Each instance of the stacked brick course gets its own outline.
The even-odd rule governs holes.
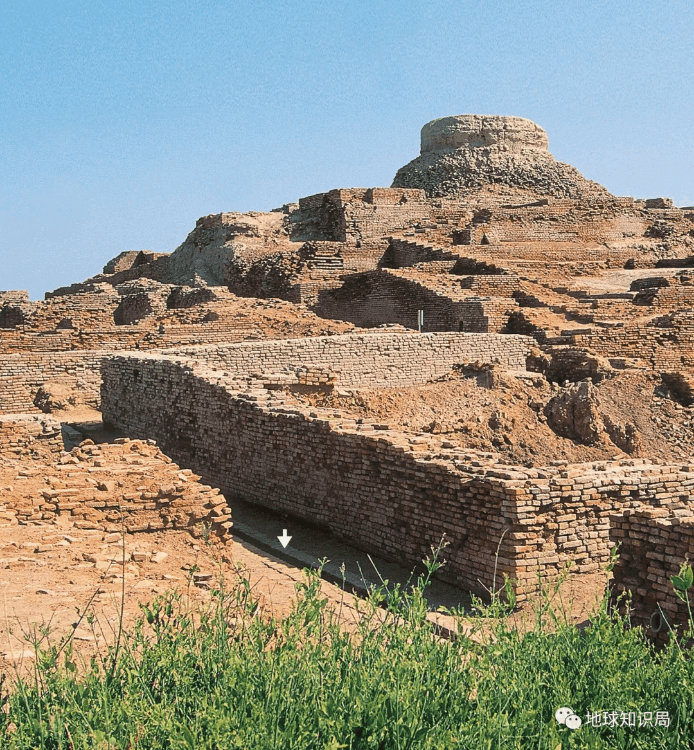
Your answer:
[[[22,414],[13,414],[9,416],[0,416],[0,455],[20,457],[28,455],[34,452],[59,454],[63,449],[63,443],[60,424],[52,418],[44,415]]]
[[[524,370],[532,340],[524,336],[510,335],[450,333],[410,334],[380,333],[360,333],[311,338],[247,342],[222,346],[180,347],[161,353],[169,358],[195,361],[223,369],[233,378],[243,378],[269,372],[278,372],[287,367],[307,366],[328,368],[337,374],[339,384],[344,387],[397,386],[408,386],[422,384],[448,373],[455,364],[466,361],[498,362],[508,370]],[[157,354],[142,356],[158,358]]]

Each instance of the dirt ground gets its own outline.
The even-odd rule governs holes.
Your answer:
[[[176,590],[193,607],[206,605],[222,579],[228,591],[243,577],[249,581],[253,596],[259,597],[261,617],[288,615],[296,596],[296,584],[305,578],[299,566],[285,561],[235,536],[222,543],[213,536],[198,539],[183,529],[131,533],[100,529],[60,516],[51,522],[37,521],[19,524],[0,517],[0,673],[31,672],[35,657],[34,645],[44,648],[70,638],[76,655],[84,660],[115,642],[121,623],[127,631],[141,613],[140,605],[169,590]],[[142,442],[112,444],[113,434],[102,431],[91,412],[82,410],[71,413],[90,426],[92,439],[103,440],[90,458],[71,463],[72,456],[36,451],[31,458],[0,455],[0,507],[10,494],[22,504],[47,488],[73,488],[77,493],[106,477],[116,478],[119,493],[135,489],[146,491],[180,469],[155,447]],[[594,610],[605,589],[604,575],[570,577],[555,599],[555,607],[566,610],[573,622],[584,622]],[[322,582],[322,593],[340,613],[344,627],[353,628],[358,616],[358,598],[327,581]],[[346,554],[344,546],[328,539],[321,542],[320,553],[336,561]],[[292,533],[297,541],[316,548],[315,532],[293,522]],[[452,633],[459,626],[454,618],[433,611],[430,618]],[[531,602],[512,616],[520,628],[531,627]],[[239,508],[239,516],[250,522],[251,518]]]
[[[72,634],[75,652],[86,656],[115,642],[122,608],[124,628],[129,628],[141,613],[140,605],[169,590],[177,590],[189,603],[203,605],[210,600],[210,590],[223,578],[227,587],[235,585],[241,576],[247,578],[265,616],[281,616],[288,613],[296,594],[295,584],[303,579],[302,571],[255,549],[249,544],[234,540],[221,547],[196,540],[183,530],[125,535],[125,565],[123,565],[123,539],[109,539],[105,534],[70,529],[68,534],[49,526],[26,526],[0,529],[0,588],[2,599],[2,621],[0,625],[0,671],[9,671],[12,666],[34,659],[33,641],[44,647]],[[322,585],[326,596],[346,611],[354,608],[353,598],[327,582]],[[49,545],[51,550],[38,552]]]
[[[596,445],[584,445],[577,441],[557,435],[548,425],[543,413],[544,407],[559,390],[540,377],[532,384],[526,379],[504,374],[494,389],[480,386],[476,379],[452,375],[446,380],[412,388],[349,390],[295,396],[300,400],[313,406],[340,409],[358,419],[381,421],[406,432],[444,434],[449,439],[464,448],[498,452],[506,463],[530,466],[548,465],[553,461],[586,462],[628,456],[606,437]],[[621,424],[631,422],[636,426],[640,446],[631,456],[653,458],[673,462],[691,459],[694,448],[694,407],[684,407],[662,394],[660,377],[646,371],[624,371],[597,384],[600,413]]]

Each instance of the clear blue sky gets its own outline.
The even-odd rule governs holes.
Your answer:
[[[619,195],[673,197],[677,205],[694,205],[694,7],[691,2],[521,0],[265,1],[96,0],[44,2],[14,0],[0,7],[0,289],[28,288],[33,296],[97,273],[106,261],[125,249],[174,250],[201,215],[230,210],[267,210],[305,195],[337,187],[389,185],[397,169],[418,154],[420,126],[436,117],[467,113],[517,115],[532,119],[548,131],[551,152]]]

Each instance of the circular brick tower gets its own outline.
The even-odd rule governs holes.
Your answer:
[[[596,183],[585,179],[574,167],[557,161],[549,152],[547,134],[540,126],[525,118],[503,116],[459,115],[434,120],[426,124],[421,130],[421,154],[397,172],[392,187],[423,188],[429,196],[453,196],[477,191],[488,186],[508,187],[528,192],[538,197],[549,196],[578,199],[611,197],[607,191]]]

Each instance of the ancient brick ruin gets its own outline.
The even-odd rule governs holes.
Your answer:
[[[632,590],[636,619],[648,626],[659,605],[677,623],[683,616],[668,581],[692,547],[694,421],[694,212],[667,199],[618,198],[551,155],[545,130],[523,118],[467,115],[437,119],[422,128],[420,155],[397,172],[391,187],[335,189],[286,204],[273,212],[224,213],[203,217],[172,254],[127,250],[106,264],[101,274],[31,301],[22,291],[0,292],[0,444],[5,453],[40,443],[61,458],[56,423],[78,407],[100,409],[106,422],[140,441],[155,440],[164,453],[212,486],[196,499],[181,495],[125,498],[144,523],[164,529],[177,502],[191,511],[179,526],[207,520],[226,534],[236,497],[322,526],[358,547],[412,566],[444,535],[450,543],[442,576],[461,587],[484,592],[508,574],[521,598],[531,591],[538,574],[548,581],[569,561],[579,575],[606,565],[612,545],[621,544],[623,559],[615,569],[616,588]],[[427,425],[369,405],[398,401],[397,388],[457,394],[490,410],[439,403],[437,418]],[[5,498],[5,512],[23,523],[83,507],[89,522],[107,523],[110,502],[94,491],[65,506],[54,493],[29,514]]]

